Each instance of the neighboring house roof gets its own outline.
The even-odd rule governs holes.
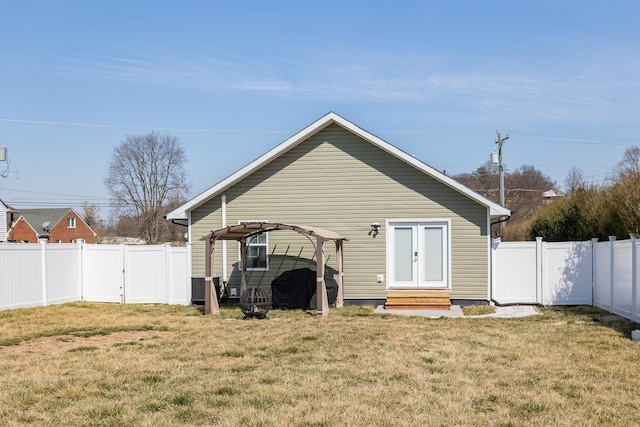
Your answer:
[[[24,209],[18,211],[20,214],[34,230],[39,236],[48,235],[50,230],[57,224],[59,223],[66,214],[73,210],[69,208],[44,208],[42,209]],[[47,224],[45,228],[44,224]]]
[[[559,193],[552,189],[553,190],[549,190],[542,193],[542,197],[545,198],[559,197],[563,197],[563,194]]]
[[[334,123],[344,128],[388,153],[400,159],[426,174],[484,206],[488,207],[491,216],[509,216],[511,211],[487,199],[465,186],[405,152],[352,123],[335,113],[330,112],[283,142],[257,159],[166,215],[167,219],[187,219],[187,213],[195,209],[217,195],[312,136]]]

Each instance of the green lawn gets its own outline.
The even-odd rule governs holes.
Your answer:
[[[369,308],[332,309],[328,318],[301,311],[271,311],[267,320],[240,320],[240,310],[223,308],[221,316],[204,316],[193,307],[74,303],[65,305],[0,312],[0,425],[98,425],[321,426],[569,426],[636,425],[640,419],[640,344],[630,341],[630,331],[638,326],[592,308],[542,310],[544,315],[517,319],[480,318],[436,319],[373,314]]]

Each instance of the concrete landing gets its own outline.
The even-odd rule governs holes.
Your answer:
[[[374,311],[376,314],[389,314],[405,316],[416,316],[433,318],[446,317],[454,318],[465,317],[460,307],[456,305],[452,305],[449,310],[423,310],[401,309],[387,309],[382,305],[378,305]]]

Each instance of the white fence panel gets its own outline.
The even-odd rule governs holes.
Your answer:
[[[165,246],[127,246],[125,253],[125,303],[167,303],[167,286],[165,252]]]
[[[585,242],[560,242],[554,243],[548,242],[544,243],[543,257],[543,305],[589,305],[593,304],[592,279],[592,244],[590,240]]]
[[[0,244],[0,309],[8,309],[44,305],[44,274],[42,244]]]
[[[614,270],[613,274],[614,278],[613,284],[613,288],[611,292],[611,307],[610,311],[614,313],[629,319],[631,318],[632,300],[631,296],[632,294],[632,248],[630,239],[623,241],[617,241],[615,245]]]
[[[538,302],[537,271],[536,253],[537,249],[536,242],[500,242],[494,243],[493,258],[493,276],[492,281],[493,291],[492,298],[500,304],[530,303],[534,304]]]
[[[0,246],[0,309],[6,309],[54,304],[81,300],[99,302],[164,303],[187,305],[191,303],[191,282],[190,247],[173,247],[168,244],[153,246],[98,245],[90,244],[2,244]]]
[[[191,303],[191,258],[190,245],[183,247],[168,247],[168,259],[167,279],[169,283],[168,288],[170,291],[168,304],[178,304],[187,305]]]
[[[45,246],[46,298],[46,305],[51,304],[62,303],[80,300],[82,296],[81,291],[82,286],[81,279],[81,246],[77,244],[54,244]]]
[[[594,255],[595,260],[593,278],[594,276],[594,305],[600,308],[608,310],[611,308],[611,274],[612,270],[611,257],[611,242],[599,242],[594,245],[595,257]]]
[[[101,302],[123,302],[124,294],[124,245],[84,245],[83,250],[83,266],[82,270],[83,292],[82,298],[86,301]]]

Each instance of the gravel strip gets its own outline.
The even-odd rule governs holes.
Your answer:
[[[491,314],[475,316],[464,316],[467,317],[489,317],[508,318],[512,318],[525,317],[535,315],[541,315],[541,313],[537,310],[535,306],[525,305],[513,305],[511,306],[496,306],[496,312]]]
[[[462,317],[481,318],[485,317],[512,318],[525,317],[535,315],[542,315],[535,306],[527,305],[496,306],[496,312],[491,314],[472,316],[465,316],[459,306],[455,305],[451,306],[451,310],[387,310],[381,305],[376,308],[373,312],[380,314],[389,314],[409,316],[420,316],[432,318],[447,317]]]

